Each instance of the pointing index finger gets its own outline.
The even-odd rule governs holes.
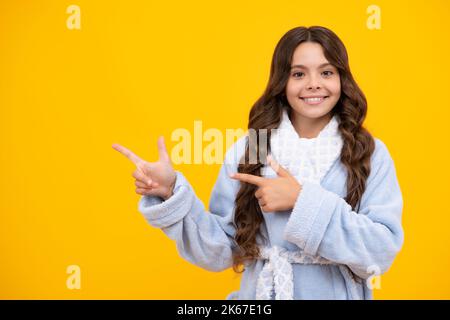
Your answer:
[[[246,182],[260,187],[261,186],[264,184],[265,179],[259,176],[249,174],[241,173],[236,173],[230,176],[230,177],[234,179],[238,180],[242,182]]]
[[[118,144],[113,144],[112,147],[119,152],[124,155],[129,159],[137,166],[144,161],[138,157],[138,156],[128,149]]]

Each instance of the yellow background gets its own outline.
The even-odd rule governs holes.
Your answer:
[[[450,298],[450,261],[449,162],[448,89],[450,85],[449,55],[450,5],[447,1],[201,1],[74,1],[1,1],[0,9],[0,298],[7,299],[117,299],[221,299],[239,287],[239,278],[230,270],[220,273],[208,272],[188,263],[178,255],[174,243],[159,230],[148,225],[137,209],[138,195],[134,193],[133,165],[110,147],[114,143],[122,143],[150,162],[157,159],[157,137],[164,134],[169,151],[176,143],[169,140],[173,129],[186,128],[193,132],[194,120],[203,120],[203,129],[246,128],[249,109],[265,88],[273,51],[277,42],[286,31],[300,25],[323,25],[337,32],[348,49],[352,71],[368,99],[367,128],[387,145],[395,162],[404,200],[405,245],[390,270],[382,277],[380,290],[374,292],[376,299]],[[176,165],[184,173],[206,206],[220,165]],[[73,3],[81,8],[81,30],[68,30],[66,8]],[[81,290],[69,290],[66,286],[68,265],[79,265],[81,269]],[[372,4],[381,7],[381,30],[368,30],[366,8]]]

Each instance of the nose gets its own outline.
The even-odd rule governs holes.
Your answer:
[[[309,81],[306,87],[308,89],[306,90],[311,90],[315,89],[317,90],[321,88],[319,81],[316,77],[313,76],[309,78]]]

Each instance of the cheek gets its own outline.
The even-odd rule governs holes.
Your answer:
[[[339,77],[338,79],[329,83],[328,89],[336,96],[340,96],[341,90],[341,85]]]
[[[294,97],[298,96],[302,86],[300,84],[297,80],[297,82],[292,81],[288,81],[288,82],[286,85],[286,95],[289,97],[296,96]]]

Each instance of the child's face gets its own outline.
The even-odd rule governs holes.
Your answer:
[[[322,65],[329,63],[323,54],[323,50],[321,44],[310,42],[304,42],[295,49],[292,60],[291,66],[291,70],[286,87],[286,96],[290,105],[299,116],[312,119],[316,119],[327,115],[333,108],[339,99],[341,92],[341,87],[339,74],[337,69],[330,64]],[[317,99],[304,99],[307,97],[320,97]]]

